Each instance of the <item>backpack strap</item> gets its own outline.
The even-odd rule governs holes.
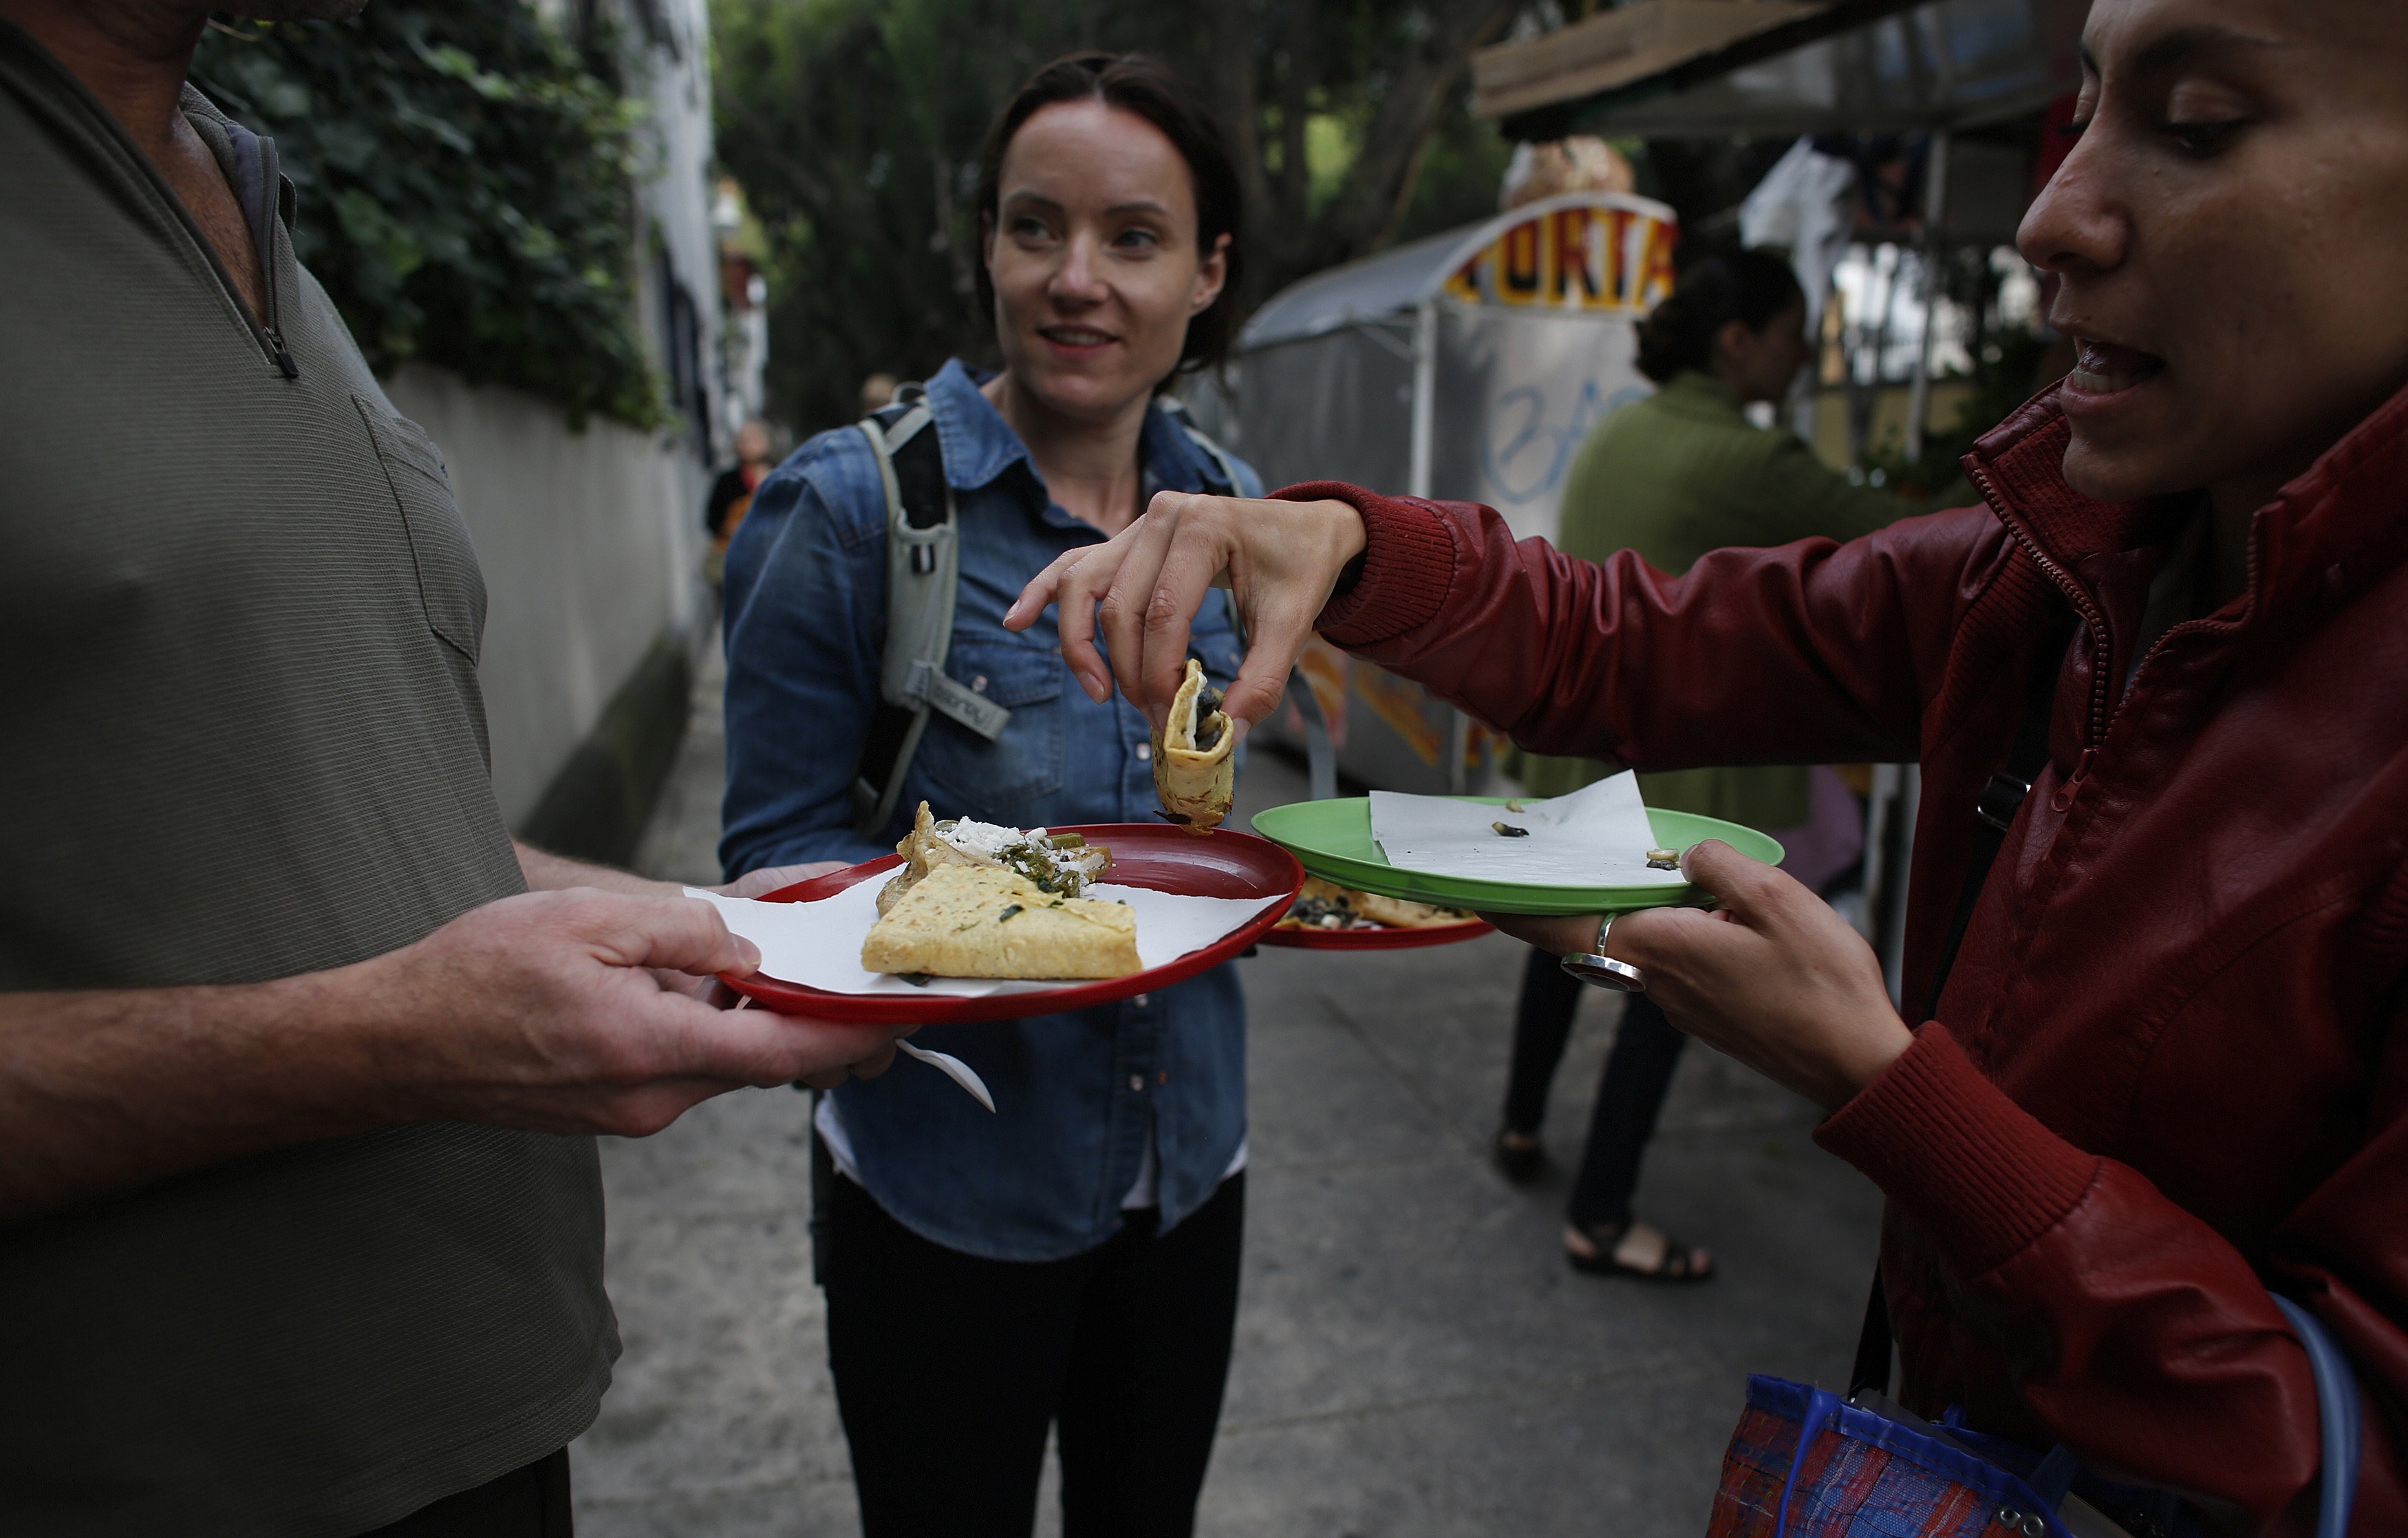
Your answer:
[[[2062,623],[2051,624],[2028,679],[2026,699],[2003,769],[1994,772],[1976,797],[1971,811],[1978,824],[1963,884],[1921,1019],[1932,1019],[1970,922],[2007,833],[2046,755],[2049,726],[2069,637]],[[1882,1277],[1877,1264],[1851,1375],[1848,1398],[1869,1389],[1886,1391],[1892,1366],[1891,1323]]]
[[[1992,774],[1977,795],[1972,809],[1977,824],[1964,884],[1934,974],[1922,1019],[1933,1019],[1971,916],[2007,833],[2046,756],[2049,726],[2068,637],[2062,625],[2052,625],[2028,683],[2026,700],[2004,767]]]
[[[1196,424],[1185,404],[1173,395],[1164,395],[1157,400],[1157,406],[1177,424],[1193,445],[1202,453],[1212,467],[1220,484],[1219,494],[1233,496],[1242,495],[1235,460],[1220,444]]]
[[[939,439],[923,386],[914,382],[899,389],[895,403],[858,424],[877,460],[887,503],[887,611],[880,678],[880,701],[865,739],[853,789],[856,831],[872,838],[890,821],[932,712],[945,715],[990,740],[1001,736],[1011,712],[962,685],[942,671],[951,636],[960,570],[955,500],[946,474]]]

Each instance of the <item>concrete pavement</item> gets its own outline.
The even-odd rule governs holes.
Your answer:
[[[1268,949],[1241,964],[1250,1002],[1252,1129],[1246,1265],[1234,1368],[1198,1531],[1214,1538],[1408,1538],[1697,1535],[1750,1370],[1833,1382],[1844,1375],[1873,1253],[1879,1201],[1869,1184],[1811,1144],[1809,1107],[1743,1069],[1693,1044],[1684,1058],[1639,1193],[1641,1215],[1716,1251],[1722,1276],[1699,1287],[1661,1287],[1577,1276],[1559,1258],[1560,1211],[1615,1010],[1604,994],[1589,999],[1557,1084],[1545,1137],[1559,1170],[1534,1193],[1507,1186],[1484,1158],[1502,1092],[1521,947],[1494,936],[1469,944],[1370,957]],[[857,1532],[846,1454],[824,1360],[821,1301],[808,1276],[806,1098],[784,1090],[724,1097],[652,1140],[605,1143],[611,1286],[627,1347],[599,1422],[574,1448],[580,1531],[587,1538],[763,1538]],[[713,666],[697,682],[695,722],[639,860],[652,874],[712,880],[722,745]],[[1302,795],[1301,774],[1258,753],[1241,784],[1241,812]],[[1050,1476],[1039,1532],[1059,1531]]]

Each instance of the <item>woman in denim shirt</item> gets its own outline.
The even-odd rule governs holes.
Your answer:
[[[876,459],[856,429],[821,434],[765,482],[727,558],[728,778],[722,857],[730,874],[800,861],[859,862],[888,852],[923,798],[939,814],[1026,826],[1151,819],[1156,808],[1148,720],[1116,695],[1097,702],[1071,683],[1049,621],[1015,634],[999,622],[1025,582],[1056,556],[1127,527],[1156,490],[1260,492],[1251,470],[1223,467],[1154,395],[1176,372],[1217,360],[1231,330],[1222,294],[1237,278],[1238,181],[1209,116],[1183,83],[1149,61],[1094,53],[1058,61],[1024,86],[990,136],[979,196],[989,299],[1006,367],[992,377],[950,361],[926,393],[957,509],[961,574],[946,672],[1012,712],[997,741],[932,716],[889,826],[868,839],[853,830],[850,787],[878,696],[886,602],[886,498]],[[840,1089],[822,1102],[817,1128],[838,1169],[823,1232],[830,1354],[868,1538],[1028,1533],[1049,1427],[1058,1423],[1066,1533],[1186,1534],[1212,1442],[1235,1317],[1245,1151],[1243,1005],[1236,971],[1227,966],[1124,1003],[1008,1023],[926,1028],[919,1040],[969,1062],[996,1093],[992,1115],[938,1073],[910,1068]],[[1193,653],[1225,687],[1241,658],[1225,604],[1198,617]]]

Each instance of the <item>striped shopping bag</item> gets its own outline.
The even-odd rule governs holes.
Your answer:
[[[1935,1426],[1903,1413],[1878,1394],[1859,1394],[1855,1401],[1828,1390],[1768,1376],[1751,1376],[1744,1411],[1727,1451],[1708,1531],[1709,1538],[2192,1538],[2200,1531],[2194,1515],[2166,1492],[2098,1480],[2062,1445],[2042,1453],[1971,1430],[1952,1412]],[[2325,1456],[2318,1538],[2344,1538],[2356,1483],[2359,1436],[2357,1387],[2346,1359],[2322,1326],[2297,1304],[2276,1298],[2307,1347],[2315,1373]]]

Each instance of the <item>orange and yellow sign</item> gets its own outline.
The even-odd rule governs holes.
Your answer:
[[[1450,275],[1441,292],[1467,302],[1522,308],[1543,307],[1602,313],[1641,313],[1670,292],[1673,280],[1672,251],[1677,238],[1677,224],[1638,208],[1599,202],[1536,211],[1511,225]]]

